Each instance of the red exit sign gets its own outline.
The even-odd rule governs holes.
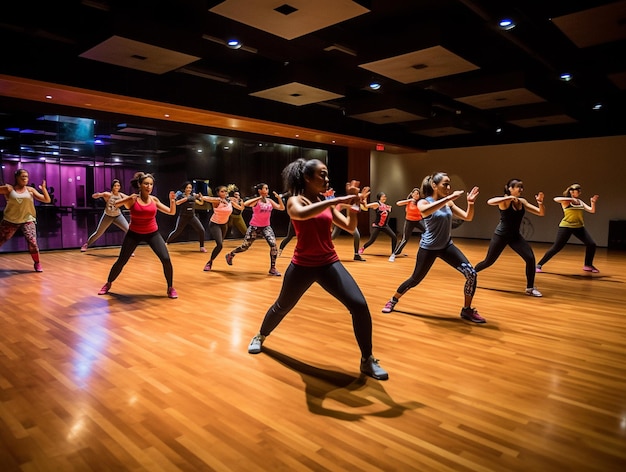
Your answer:
[[[385,150],[385,146],[382,144],[376,144],[375,149],[377,151],[383,151]]]

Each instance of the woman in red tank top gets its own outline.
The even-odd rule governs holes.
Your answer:
[[[107,281],[97,295],[104,295],[108,293],[112,284],[117,278],[140,242],[146,242],[161,261],[167,284],[167,297],[172,298],[179,298],[173,286],[173,268],[168,250],[165,241],[159,232],[156,217],[157,211],[172,215],[176,215],[175,191],[169,191],[170,207],[166,206],[155,196],[151,195],[154,185],[154,176],[138,171],[130,183],[139,191],[120,200],[115,203],[118,208],[124,206],[130,210],[130,222],[129,229],[123,240],[119,256],[110,271]]]

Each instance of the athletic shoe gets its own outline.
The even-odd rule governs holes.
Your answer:
[[[227,253],[225,256],[225,257],[227,264],[232,266],[232,262],[234,257],[234,254],[232,253]]]
[[[542,273],[543,271],[542,272],[542,267],[538,265],[536,267],[536,273]]]
[[[583,271],[595,273],[599,273],[600,271],[596,268],[593,266],[584,266],[583,269]]]
[[[98,295],[104,295],[108,293],[111,287],[111,283],[107,283],[109,282],[105,283],[98,293]]]
[[[203,271],[211,271],[212,267],[212,261],[208,261],[204,267]]]
[[[359,247],[358,254],[361,255],[364,253],[365,248],[364,247],[361,247],[360,249]]]
[[[283,275],[279,272],[278,273],[277,269],[274,267],[269,270],[268,275],[275,276],[281,277],[279,276]]]
[[[366,260],[362,258],[359,254],[355,254],[353,260],[356,261],[364,261],[362,262],[366,261]]]
[[[174,299],[178,298],[178,296],[177,292],[173,287],[169,287],[167,291],[167,296],[172,299]]]
[[[460,315],[462,319],[476,323],[486,323],[486,321],[478,312],[475,308],[470,307],[468,308],[462,308]]]
[[[200,250],[201,253],[206,253],[207,251],[208,250],[204,247],[201,247]]]
[[[540,292],[535,288],[527,288],[525,291],[526,295],[536,297],[542,297],[542,293]]]
[[[397,303],[397,301],[391,300],[389,300],[382,309],[382,313],[389,313],[393,311],[395,306]]]
[[[85,243],[82,247],[81,245],[80,251],[82,252],[86,252],[88,247],[87,243]]]
[[[266,337],[260,334],[256,334],[252,339],[249,344],[248,349],[248,353],[253,354],[257,354],[261,352],[262,350],[262,345]]]
[[[389,259],[389,262],[394,262],[395,260],[395,254],[393,254],[389,257],[388,261]]]
[[[374,356],[370,356],[366,359],[362,359],[360,366],[360,371],[364,374],[369,376],[377,380],[388,380],[388,373],[384,369],[379,366],[379,360],[373,357]]]
[[[43,272],[43,269],[40,263],[38,262],[36,263],[34,263],[34,270],[37,272]]]

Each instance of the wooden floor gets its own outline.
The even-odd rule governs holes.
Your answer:
[[[199,253],[197,243],[170,244],[179,299],[168,300],[160,263],[146,245],[139,248],[107,296],[98,295],[119,248],[43,252],[43,273],[34,273],[27,252],[0,255],[0,471],[620,471],[626,469],[626,254],[599,248],[595,261],[600,274],[582,273],[583,247],[571,244],[546,265],[536,282],[544,298],[526,297],[522,260],[508,248],[494,266],[479,274],[475,305],[489,323],[477,326],[459,319],[464,278],[439,260],[421,285],[408,292],[390,315],[379,310],[413,269],[418,240],[409,242],[407,256],[388,263],[389,240],[382,236],[364,255],[368,262],[353,262],[350,236],[336,241],[340,256],[367,296],[374,323],[374,352],[391,377],[383,383],[359,375],[359,355],[347,311],[318,287],[313,287],[266,341],[261,355],[248,355],[246,346],[281,287],[282,278],[268,276],[268,247],[260,240],[227,267],[222,252],[211,273],[201,271],[208,255]],[[487,241],[456,240],[474,265],[485,256]],[[277,266],[284,271],[296,241],[291,242]],[[539,259],[548,245],[532,244]],[[234,248],[240,241],[229,240],[225,247]]]

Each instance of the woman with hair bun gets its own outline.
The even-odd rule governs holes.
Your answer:
[[[167,284],[167,297],[172,298],[179,298],[173,286],[173,267],[165,242],[158,229],[156,218],[157,211],[172,215],[176,215],[175,191],[169,191],[170,207],[166,206],[155,196],[151,195],[154,185],[154,178],[150,173],[137,172],[131,181],[131,185],[139,191],[114,203],[117,208],[124,206],[130,210],[130,222],[129,229],[123,240],[119,256],[110,271],[107,281],[97,294],[104,295],[110,291],[112,284],[117,278],[128,261],[136,248],[142,242],[146,242],[161,261]]]
[[[476,272],[480,272],[494,264],[508,244],[525,262],[527,283],[526,296],[541,297],[542,295],[534,285],[535,277],[535,256],[529,244],[520,233],[520,227],[526,211],[539,216],[545,216],[545,209],[543,204],[544,198],[543,192],[539,192],[535,197],[538,206],[533,205],[521,196],[524,189],[523,182],[519,179],[510,179],[504,187],[504,196],[491,198],[486,202],[490,205],[499,207],[500,213],[500,221],[496,228],[484,260],[475,265]]]
[[[566,188],[562,196],[556,197],[552,200],[561,204],[564,213],[564,217],[560,223],[554,244],[545,254],[536,266],[536,272],[542,272],[543,265],[564,248],[571,236],[574,236],[582,242],[586,247],[583,271],[594,273],[599,273],[599,271],[593,264],[596,248],[595,242],[584,226],[584,212],[596,213],[596,203],[599,197],[598,195],[593,195],[590,200],[590,205],[586,204],[580,197],[582,193],[581,184],[575,183]]]
[[[476,323],[483,323],[487,322],[471,305],[477,284],[476,271],[466,257],[454,244],[451,237],[453,215],[465,221],[472,221],[474,213],[474,204],[479,192],[479,187],[473,187],[466,195],[468,207],[464,211],[453,202],[464,194],[464,190],[451,191],[451,179],[445,172],[438,172],[424,178],[422,185],[422,192],[425,197],[420,200],[418,204],[426,229],[422,236],[414,270],[411,276],[400,285],[395,293],[382,309],[382,313],[389,313],[393,311],[400,298],[410,289],[418,285],[427,274],[437,258],[441,258],[446,263],[464,275],[466,280],[464,287],[464,304],[460,314],[462,319]]]

